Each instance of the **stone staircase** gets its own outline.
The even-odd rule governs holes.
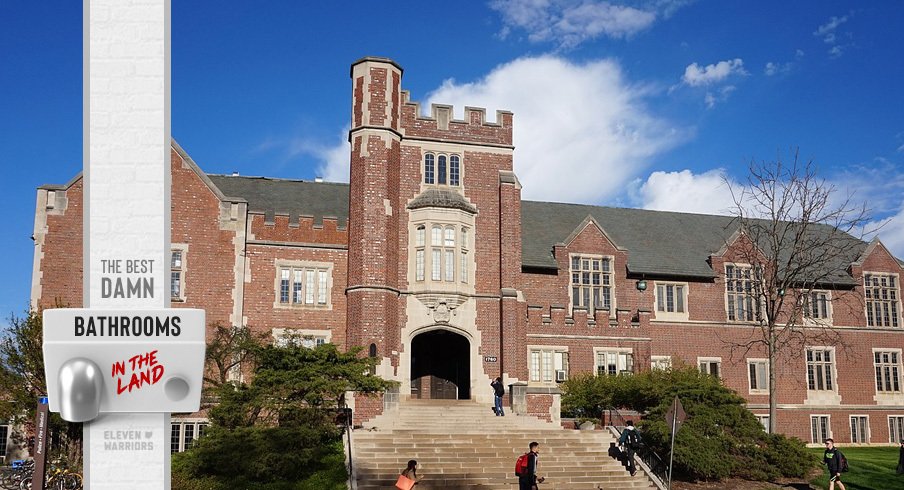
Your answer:
[[[508,414],[504,417],[496,417],[488,406],[469,401],[413,400],[402,402],[397,413],[381,415],[354,432],[352,445],[357,485],[359,489],[391,489],[408,460],[415,459],[419,462],[418,474],[424,480],[415,488],[419,490],[440,489],[446,490],[461,489],[510,490],[518,488],[513,469],[518,456],[526,452],[531,441],[541,443],[539,472],[547,481],[539,486],[540,490],[569,489],[652,489],[656,487],[639,466],[637,476],[631,477],[622,465],[608,456],[607,451],[614,439],[609,431],[586,431],[568,430],[532,417]]]

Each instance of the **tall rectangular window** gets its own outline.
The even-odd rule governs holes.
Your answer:
[[[748,368],[749,388],[751,392],[759,392],[768,391],[768,362],[765,360],[757,359],[755,360],[748,360]]]
[[[463,250],[460,254],[460,276],[461,282],[466,283],[468,282],[468,257],[467,252]]]
[[[317,289],[318,297],[318,305],[327,305],[327,299],[328,281],[327,274],[325,270],[318,270],[318,291]]]
[[[612,297],[613,279],[611,259],[607,257],[571,256],[572,292],[572,305],[576,307],[586,307],[591,317],[597,309],[612,309]]]
[[[726,272],[725,276],[727,295],[727,312],[729,321],[756,321],[760,316],[760,306],[757,296],[757,289],[756,278],[752,268],[732,264],[725,266]]]
[[[834,370],[833,351],[830,349],[807,349],[806,354],[808,385],[808,389],[814,391],[833,391],[833,376]]]
[[[175,249],[171,250],[170,291],[172,300],[181,301],[185,299],[185,293],[184,289],[185,285],[185,258],[186,250],[184,249]]]
[[[452,186],[458,186],[460,179],[460,158],[456,155],[450,156],[450,161],[449,184]]]
[[[821,415],[810,416],[811,420],[811,443],[823,443],[826,439],[831,438],[830,424],[830,420],[829,416]]]
[[[425,154],[424,176],[424,180],[426,184],[433,184],[435,179],[435,158],[433,154]]]
[[[315,271],[309,269],[305,271],[305,303],[310,305],[314,303],[314,299],[315,279],[314,275]]]
[[[289,303],[289,287],[290,269],[280,269],[280,287],[279,291],[280,303]]]
[[[292,285],[293,291],[293,297],[292,301],[296,304],[301,304],[303,301],[302,295],[303,287],[303,270],[293,270],[293,281]]]
[[[867,325],[871,327],[899,327],[899,293],[896,275],[864,274]]]
[[[657,283],[656,290],[657,294],[656,303],[657,312],[664,313],[685,313],[685,290],[686,286],[683,284]]]
[[[829,305],[829,294],[825,291],[813,291],[801,297],[803,302],[802,311],[805,318],[817,320],[824,320],[830,318]]]
[[[770,418],[768,414],[764,415],[760,414],[755,414],[755,416],[760,423],[763,427],[765,432],[769,433],[770,431],[769,426],[769,422]]]
[[[174,453],[186,451],[191,447],[194,441],[202,437],[208,424],[207,422],[173,422],[171,425],[170,452]]]
[[[904,439],[904,416],[888,416],[889,438],[889,442],[897,444]]]
[[[5,457],[8,447],[7,443],[9,436],[9,426],[5,425],[0,425],[0,461]]]
[[[532,350],[531,353],[530,380],[533,381],[540,382],[541,362],[541,351],[536,350]]]
[[[441,281],[441,249],[432,249],[431,260],[432,261],[431,266],[432,271],[431,278],[434,281]]]
[[[437,184],[446,184],[446,169],[447,169],[446,165],[447,159],[445,155],[440,155],[437,159],[437,165],[438,169],[437,176]]]
[[[416,281],[423,281],[425,278],[425,265],[424,261],[425,259],[424,255],[425,251],[420,249],[416,251]]]
[[[852,443],[869,443],[869,420],[867,416],[850,416],[851,440]]]
[[[874,354],[874,362],[877,392],[882,393],[901,393],[900,368],[900,351],[876,351]]]
[[[455,255],[455,250],[445,250],[445,281],[451,282],[454,281]]]

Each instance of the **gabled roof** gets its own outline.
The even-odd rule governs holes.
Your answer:
[[[542,268],[556,268],[557,264],[552,254],[553,245],[562,242],[584,223],[589,215],[604,229],[612,241],[629,252],[628,271],[641,274],[712,278],[714,274],[707,261],[709,256],[720,249],[738,226],[730,217],[573,204],[530,201],[522,201],[522,261],[524,266]]]

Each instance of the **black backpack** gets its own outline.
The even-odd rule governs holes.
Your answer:
[[[838,451],[840,466],[840,471],[843,472],[848,472],[849,470],[848,462],[845,456],[839,451]]]
[[[641,444],[641,439],[638,433],[635,428],[635,430],[627,430],[626,435],[626,446],[632,449],[638,448]]]

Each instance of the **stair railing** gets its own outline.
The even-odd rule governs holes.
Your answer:
[[[668,481],[668,464],[654,451],[648,445],[644,444],[634,452],[651,471],[655,477],[659,479],[662,484]],[[605,420],[601,421],[604,426],[607,425],[611,426],[620,436],[624,427],[626,427],[626,419],[616,408],[609,408],[605,410],[608,412],[608,425]]]

